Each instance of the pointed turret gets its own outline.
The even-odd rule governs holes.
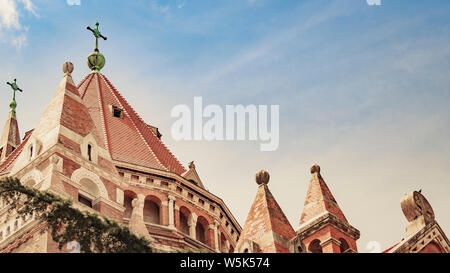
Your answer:
[[[348,221],[339,207],[334,197],[322,177],[320,173],[320,166],[316,164],[311,167],[311,175],[312,175],[308,189],[305,201],[303,210],[300,221],[300,225],[304,224],[314,218],[324,214],[328,212],[340,218],[343,222],[348,223]]]
[[[357,252],[356,240],[359,239],[360,232],[350,225],[336,201],[330,190],[321,175],[319,165],[314,165],[310,168],[312,177],[309,185],[303,210],[300,221],[300,229],[297,233],[299,237],[307,247],[308,252],[326,252],[330,253],[353,252]]]
[[[22,153],[18,158],[16,163],[13,168],[13,173],[21,169],[31,161],[38,156],[58,145],[59,145],[95,163],[102,162],[102,167],[114,173],[118,173],[110,161],[109,155],[102,151],[104,148],[103,143],[100,139],[98,131],[89,113],[89,111],[83,102],[71,75],[73,71],[74,67],[72,63],[66,61],[63,65],[64,76],[50,103],[40,119],[31,137],[29,147],[26,147],[26,153]]]
[[[16,118],[12,111],[9,114],[9,115],[1,135],[0,144],[0,163],[4,161],[20,144],[20,137],[17,119]]]
[[[254,201],[237,244],[236,251],[242,253],[286,253],[290,252],[290,245],[289,240],[295,237],[295,233],[291,225],[270,191],[267,185],[270,178],[269,173],[265,171],[261,171],[255,175],[258,186],[258,190]]]
[[[23,92],[17,85],[16,78],[12,83],[6,83],[10,85],[13,91],[13,98],[10,104],[10,110],[9,115],[1,135],[0,142],[0,163],[6,160],[6,159],[20,144],[20,137],[17,119],[16,116],[16,110],[17,104],[15,99],[16,91]]]

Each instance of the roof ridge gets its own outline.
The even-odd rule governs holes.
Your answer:
[[[274,232],[273,227],[277,226],[273,223],[273,218],[270,211],[268,201],[268,194],[270,195],[269,197],[273,200],[274,204],[276,207],[275,208],[281,212],[284,219],[282,220],[286,220],[285,222],[289,225],[294,233],[295,233],[294,229],[293,229],[291,224],[284,213],[280,206],[271,192],[267,185],[268,184],[264,184],[264,189],[265,187],[264,193],[265,191],[265,199],[267,209],[268,207],[269,213],[270,223],[272,232]],[[286,238],[289,239],[291,238]]]
[[[87,78],[90,78],[88,77],[92,76],[87,83],[81,95],[80,93],[80,98],[81,96],[82,100],[87,92],[87,89],[89,86],[94,77],[94,74],[92,73],[88,75],[83,79],[83,80],[77,87],[78,89],[81,88],[82,85],[86,82]]]
[[[82,80],[81,80],[77,86],[77,89],[81,87],[81,86],[86,80],[90,75],[91,77],[91,74],[86,75]]]
[[[109,153],[112,159],[112,152],[110,148],[111,147],[107,132],[107,123],[105,119],[105,113],[102,101],[103,101],[101,86],[99,76],[98,78],[98,73],[95,73],[87,85],[88,87],[92,81],[92,78],[93,80],[96,74],[97,78],[97,88],[99,104],[101,108],[101,112],[102,114],[100,116],[104,138],[105,147]],[[85,95],[87,92],[87,88],[86,86]]]

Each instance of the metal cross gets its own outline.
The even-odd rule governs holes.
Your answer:
[[[13,101],[15,101],[16,90],[17,91],[23,92],[23,90],[19,88],[16,82],[16,79],[14,79],[13,83],[7,82],[8,86],[9,84],[13,90]]]
[[[98,51],[98,39],[101,38],[105,40],[107,40],[107,37],[103,36],[100,32],[98,28],[99,27],[99,23],[98,22],[94,25],[96,25],[96,29],[92,29],[92,28],[88,26],[87,29],[91,31],[95,37],[96,38],[95,43],[95,51]]]

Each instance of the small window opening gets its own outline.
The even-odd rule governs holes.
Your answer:
[[[92,208],[92,201],[89,199],[81,195],[78,196],[78,201],[82,204],[91,208]]]
[[[112,108],[113,112],[113,116],[117,118],[122,118],[122,114],[123,110],[116,106],[113,106]]]
[[[33,146],[31,146],[30,149],[30,161],[32,159],[33,155]]]
[[[91,161],[92,161],[92,147],[89,143],[87,147],[88,156],[88,160]]]

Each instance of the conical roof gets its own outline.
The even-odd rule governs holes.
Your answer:
[[[78,87],[81,93],[81,97],[88,108],[91,116],[95,124],[101,131],[100,138],[105,147],[109,152],[113,160],[126,163],[162,170],[174,172],[180,175],[187,171],[165,145],[154,131],[154,128],[145,123],[141,118],[105,76],[100,73],[91,73],[81,81]]]
[[[16,120],[15,116],[12,111],[11,111],[5,124],[0,140],[0,162],[3,162],[20,144],[20,137],[17,119]]]

